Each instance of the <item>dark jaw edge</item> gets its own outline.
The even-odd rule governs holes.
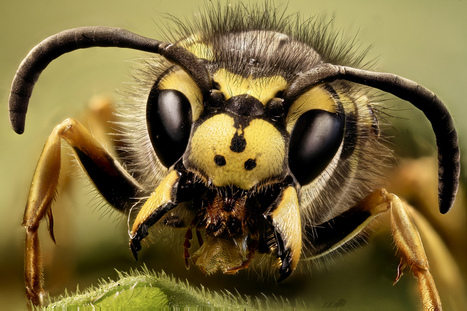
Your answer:
[[[279,283],[283,281],[290,276],[293,270],[292,270],[291,266],[292,258],[290,249],[286,249],[280,256],[281,262],[282,263],[280,269],[279,267],[279,272],[280,276],[277,282]]]
[[[286,266],[282,265],[280,269],[279,270],[280,276],[278,280],[277,279],[277,283],[281,283],[282,282],[290,276],[292,272],[292,269],[290,268],[290,264]]]
[[[141,242],[148,234],[148,229],[152,226],[162,218],[166,213],[178,204],[172,203],[167,203],[159,208],[158,210],[149,217],[141,224],[139,226],[135,234],[130,237],[130,248],[132,252],[135,259],[138,260],[138,253],[141,249]]]
[[[280,276],[278,280],[277,279],[277,283],[280,283],[290,276],[292,272],[291,265],[291,261],[292,261],[290,249],[285,248],[285,244],[283,239],[279,232],[275,231],[275,237],[277,245],[277,256],[280,260],[281,264],[279,271]]]
[[[143,238],[147,236],[148,232],[147,231],[147,227],[143,225],[138,230],[136,234],[130,238],[130,242],[129,245],[133,255],[136,261],[138,261],[138,253],[141,249],[141,243],[140,243]],[[145,230],[145,232],[142,231]],[[145,227],[144,229],[142,228]]]

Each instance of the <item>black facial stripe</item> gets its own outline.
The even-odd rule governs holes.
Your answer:
[[[222,106],[214,110],[205,109],[199,117],[193,124],[193,132],[195,132],[198,127],[206,121],[211,118],[217,115],[222,114],[228,115],[230,117],[234,120],[233,126],[237,129],[244,129],[249,126],[250,122],[254,120],[263,120],[273,125],[276,130],[280,132],[284,136],[288,136],[288,133],[286,129],[286,125],[282,118],[280,122],[275,122],[269,115],[265,115],[254,117],[245,117],[236,115],[226,110]]]
[[[336,102],[340,102],[340,98],[338,94],[332,86],[328,84],[324,84],[323,87],[332,97]]]
[[[239,153],[243,152],[245,150],[247,142],[246,141],[244,137],[243,132],[239,135],[237,131],[231,141],[230,149],[234,152]]]
[[[345,116],[346,120],[346,127],[345,131],[344,144],[342,149],[341,158],[343,160],[349,158],[353,154],[359,139],[358,126],[358,116],[353,112],[346,112]]]

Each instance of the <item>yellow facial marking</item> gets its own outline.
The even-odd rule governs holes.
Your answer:
[[[288,114],[286,119],[287,129],[289,133],[291,132],[295,123],[302,114],[307,111],[314,109],[319,109],[327,111],[334,113],[337,111],[337,106],[331,94],[321,85],[312,88],[297,98],[291,106]]]
[[[211,46],[208,45],[204,43],[199,43],[202,39],[197,35],[192,35],[179,43],[182,47],[186,49],[192,53],[198,58],[203,59],[205,59],[209,61],[214,61],[214,53]]]
[[[239,188],[247,190],[264,180],[279,176],[282,172],[285,159],[285,142],[280,132],[272,124],[260,119],[254,119],[244,128],[235,128],[233,118],[225,114],[218,114],[207,120],[196,129],[190,143],[186,166],[198,170],[217,187],[234,185]]]
[[[131,235],[135,235],[140,225],[146,221],[157,209],[162,207],[165,204],[171,202],[172,198],[172,194],[173,188],[175,184],[179,179],[178,173],[175,171],[171,171],[160,183],[143,206],[139,212],[133,224],[132,229]]]
[[[367,95],[360,92],[355,92],[350,95],[346,92],[339,92],[337,89],[339,96],[340,100],[345,110],[352,112],[358,116],[358,124],[363,127],[363,126],[369,129],[373,132],[379,132],[379,125],[373,108],[369,108],[370,100]],[[373,106],[377,104],[372,103]]]
[[[245,78],[241,76],[230,72],[223,68],[221,68],[213,74],[213,80],[220,85],[220,90],[224,95],[226,100],[234,96],[246,94],[255,97],[265,105],[280,91],[282,91],[288,86],[286,81],[282,76],[277,76],[254,78],[251,77]]]
[[[162,78],[159,84],[159,89],[163,90],[166,89],[176,90],[179,91],[186,96],[190,103],[192,108],[192,113],[193,121],[197,120],[202,112],[204,107],[203,104],[203,98],[201,92],[199,88],[190,76],[183,70],[178,70],[169,73]]]
[[[201,43],[195,43],[191,45],[186,48],[197,57],[201,59],[205,59],[209,61],[213,61],[214,59],[214,54],[211,48],[211,47]]]
[[[284,237],[285,247],[290,249],[292,258],[291,265],[293,271],[299,262],[302,245],[302,236],[300,214],[298,198],[296,189],[292,187],[289,187],[284,190],[280,201],[276,208],[272,211],[271,216],[273,221],[274,227],[278,229],[281,235]]]

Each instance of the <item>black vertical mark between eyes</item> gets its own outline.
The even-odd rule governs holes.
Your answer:
[[[239,136],[238,131],[237,131],[232,138],[230,147],[231,151],[238,153],[240,153],[244,151],[246,147],[246,143],[247,143],[243,135],[243,131]]]

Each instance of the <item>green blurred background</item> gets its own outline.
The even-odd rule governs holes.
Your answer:
[[[104,25],[121,27],[149,37],[161,38],[159,25],[166,24],[165,14],[170,13],[182,19],[193,18],[206,1],[151,1],[145,0],[79,1],[43,0],[39,1],[3,1],[0,12],[0,101],[4,107],[0,111],[0,258],[0,304],[22,309],[24,293],[22,282],[24,231],[21,226],[22,216],[31,177],[43,144],[54,126],[66,118],[80,115],[91,96],[104,94],[119,99],[114,90],[125,89],[125,83],[130,81],[131,64],[142,54],[135,51],[116,49],[95,49],[81,50],[64,56],[55,61],[44,71],[33,93],[24,135],[19,136],[12,131],[9,125],[7,103],[10,84],[18,65],[31,48],[49,35],[73,27],[93,25]],[[304,18],[323,13],[333,20],[334,29],[342,31],[350,37],[356,35],[364,48],[373,45],[367,59],[378,58],[377,70],[393,72],[414,80],[434,91],[449,107],[455,120],[463,149],[467,151],[467,122],[462,121],[467,112],[464,95],[467,85],[467,2],[455,0],[383,1],[347,0],[279,1],[275,5],[287,6],[290,13],[300,12]],[[193,283],[200,282],[211,288],[240,288],[242,293],[254,295],[258,293],[258,287],[267,294],[283,295],[294,301],[301,301],[313,294],[313,304],[323,309],[344,299],[347,303],[343,310],[363,310],[363,301],[369,310],[376,304],[395,301],[396,305],[386,305],[390,309],[394,308],[410,310],[413,306],[406,301],[410,295],[411,277],[406,277],[393,289],[392,284],[398,259],[392,258],[391,240],[384,237],[379,237],[390,247],[381,249],[376,246],[365,247],[359,256],[353,254],[329,271],[316,271],[311,281],[303,277],[297,277],[298,281],[279,287],[269,287],[265,282],[256,283],[255,278],[246,283],[242,277],[218,278],[206,278],[193,268],[188,273],[171,267],[166,262],[173,262],[183,268],[183,262],[178,253],[153,250],[143,254],[142,260],[151,268],[172,271],[180,278],[188,277]],[[90,188],[78,183],[76,191],[64,195],[55,209],[67,223],[56,223],[56,246],[46,237],[45,222],[41,231],[45,257],[47,288],[55,295],[62,293],[64,286],[73,291],[79,282],[81,289],[100,278],[115,277],[114,268],[125,270],[137,267],[128,249],[125,219],[114,213],[108,215],[108,209],[99,204]],[[388,96],[390,105],[397,108],[404,119],[394,120],[398,137],[415,137],[397,150],[402,154],[422,154],[434,151],[434,140],[427,121],[408,104],[399,102]],[[371,266],[371,259],[374,255],[391,257],[389,269],[385,265]],[[365,269],[366,274],[355,274],[354,269]],[[369,285],[362,293],[361,284]],[[416,145],[416,149],[404,148]]]

